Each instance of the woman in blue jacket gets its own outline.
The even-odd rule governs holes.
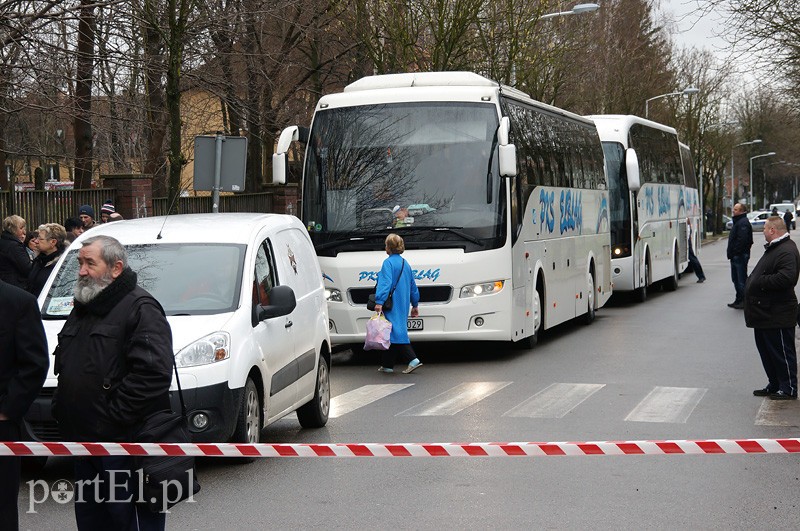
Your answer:
[[[382,353],[380,372],[393,373],[393,367],[398,358],[409,366],[402,373],[410,373],[422,365],[411,346],[407,328],[407,321],[409,317],[409,307],[411,317],[418,317],[419,292],[415,282],[411,266],[400,256],[405,250],[403,237],[393,233],[388,235],[385,241],[385,250],[389,256],[384,261],[378,276],[375,299],[375,311],[380,313],[383,309],[383,304],[392,292],[392,308],[384,312],[385,317],[392,323],[392,329],[390,337],[391,343],[390,348]]]

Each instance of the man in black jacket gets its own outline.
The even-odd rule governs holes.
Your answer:
[[[730,261],[732,281],[734,285],[736,294],[734,302],[727,305],[732,308],[744,309],[744,295],[750,251],[753,242],[752,235],[752,228],[746,214],[746,207],[738,202],[733,208],[733,224],[729,234],[727,249],[727,257]]]
[[[115,238],[98,236],[85,240],[79,252],[79,276],[74,290],[75,306],[60,333],[55,356],[55,370],[58,375],[58,386],[53,402],[53,413],[66,440],[87,441],[130,441],[135,429],[150,414],[170,407],[168,392],[172,377],[173,356],[171,331],[161,306],[148,292],[137,286],[137,275],[128,267],[125,249]],[[92,457],[75,459],[76,485],[84,481],[83,502],[75,502],[78,529],[130,529],[133,522],[138,523],[139,529],[164,529],[166,515],[150,513],[144,505],[134,503],[138,496],[131,478],[131,462],[129,457]],[[113,480],[115,487],[112,493],[109,488]],[[115,502],[109,502],[113,493]],[[99,481],[99,489],[93,487]]]
[[[784,222],[779,216],[772,216],[765,222],[764,233],[767,242],[764,254],[754,268],[746,283],[744,316],[747,327],[754,329],[755,342],[768,378],[767,387],[753,391],[754,396],[767,396],[774,400],[789,400],[797,398],[797,362],[795,346],[795,332],[797,309],[797,300],[794,290],[800,274],[800,254],[795,243],[790,239]]]
[[[0,280],[0,366],[0,441],[20,441],[22,418],[38,394],[46,377],[49,364],[48,349],[40,314],[36,300],[31,294]],[[18,529],[18,497],[20,478],[20,457],[0,457],[0,530]]]

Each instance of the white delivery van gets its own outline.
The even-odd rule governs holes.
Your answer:
[[[331,361],[327,310],[321,271],[306,229],[294,216],[267,214],[195,214],[127,220],[98,226],[78,237],[60,260],[38,299],[51,355],[57,344],[57,336],[73,306],[73,287],[78,275],[77,255],[83,241],[92,236],[107,235],[117,239],[126,247],[130,267],[138,274],[138,284],[155,296],[164,308],[173,334],[173,346],[194,442],[259,442],[262,427],[294,411],[303,427],[321,427],[327,423],[330,399],[329,370]],[[43,390],[26,417],[26,428],[35,440],[60,440],[57,423],[50,416],[50,402],[57,383],[52,364]],[[172,381],[171,396],[173,407],[179,407],[176,382]]]
[[[769,212],[773,212],[773,209],[777,209],[781,216],[783,216],[785,212],[789,211],[792,215],[792,227],[788,227],[791,229],[794,229],[796,225],[796,208],[794,203],[788,202],[782,203],[769,204]]]

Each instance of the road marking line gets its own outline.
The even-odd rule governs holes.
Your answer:
[[[399,413],[395,416],[443,416],[454,415],[511,384],[511,382],[467,382],[457,386],[413,407]]]
[[[655,387],[629,414],[625,419],[627,421],[673,423],[685,423],[708,389],[704,388]]]
[[[366,385],[337,396],[333,397],[330,402],[330,407],[329,418],[337,418],[385,397],[414,385],[412,382],[405,384],[382,384]]]
[[[796,421],[792,422],[781,418],[790,415],[797,419],[797,414],[800,409],[797,401],[775,401],[764,397],[756,417],[755,425],[764,426],[797,426]],[[787,413],[782,415],[783,411]]]
[[[564,416],[605,386],[604,384],[588,384],[554,383],[502,415],[506,417],[549,418],[563,418]]]

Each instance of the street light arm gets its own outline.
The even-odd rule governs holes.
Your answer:
[[[571,10],[547,14],[537,17],[533,20],[541,20],[555,18],[555,17],[571,15],[592,12],[597,10],[600,8],[599,4],[593,3],[584,3],[575,5]]]

